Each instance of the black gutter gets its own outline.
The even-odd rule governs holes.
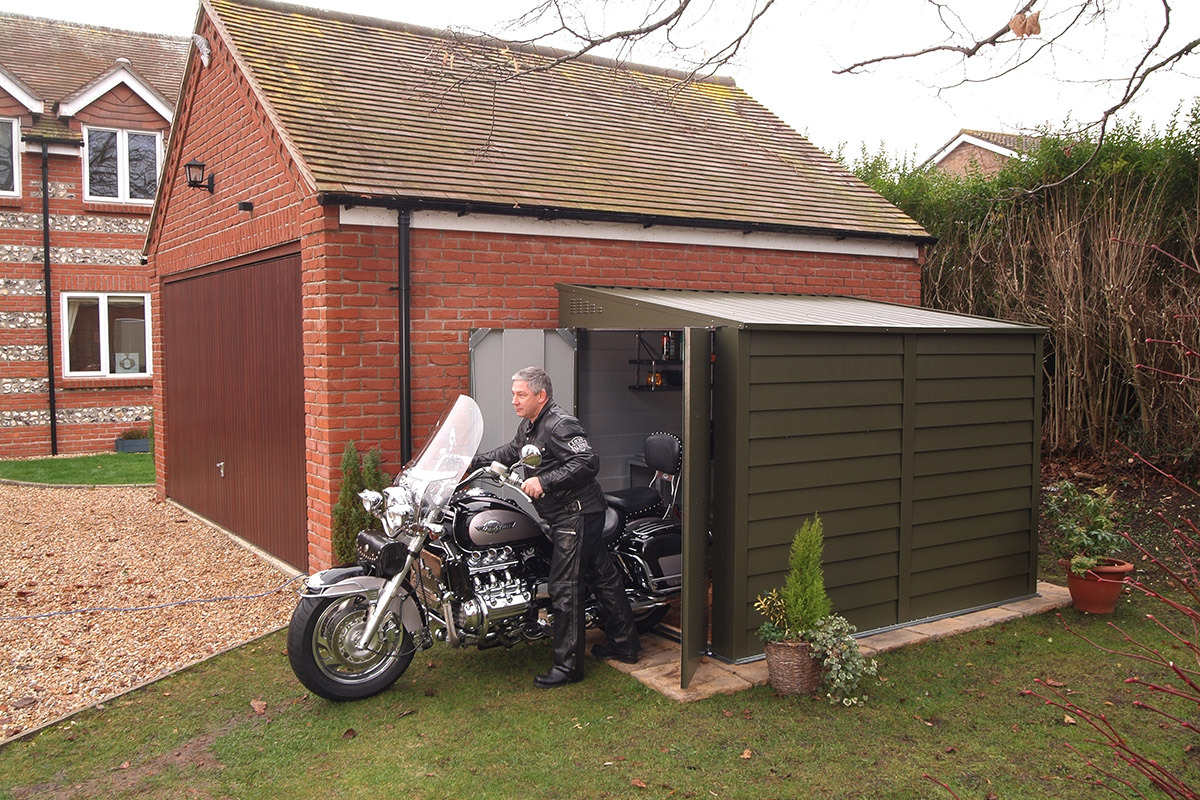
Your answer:
[[[317,196],[318,203],[324,206],[334,205],[352,207],[358,206],[397,209],[456,212],[459,216],[473,213],[528,217],[544,220],[561,219],[579,221],[593,221],[636,224],[646,227],[662,225],[737,231],[746,234],[758,232],[767,233],[813,235],[840,239],[851,238],[908,242],[921,245],[935,244],[939,239],[930,235],[898,234],[842,229],[691,217],[673,217],[658,215],[565,208],[525,206],[511,204],[450,201],[326,192],[320,192]]]
[[[53,316],[52,311],[50,226],[49,200],[50,194],[48,176],[48,143],[44,140],[41,144],[42,157],[41,172],[43,201],[42,205],[43,237],[43,274],[45,305],[48,384],[50,427],[51,455],[58,455],[58,442],[56,412],[55,371],[55,352],[52,327]]]
[[[401,440],[401,463],[406,464],[412,459],[411,358],[411,295],[410,291],[411,263],[410,234],[411,212],[405,208],[400,208],[398,214],[398,285],[399,349]]]

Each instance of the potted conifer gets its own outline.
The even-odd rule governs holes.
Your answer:
[[[832,702],[852,705],[859,702],[858,687],[863,678],[876,673],[877,665],[864,659],[853,636],[856,629],[845,618],[831,613],[832,605],[824,586],[822,563],[824,535],[820,517],[814,517],[806,521],[794,537],[789,555],[789,568],[783,589],[773,589],[757,598],[755,607],[766,619],[757,632],[764,645],[770,683],[780,694],[811,695],[821,690]]]

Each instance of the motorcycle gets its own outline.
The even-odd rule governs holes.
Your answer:
[[[306,579],[288,629],[289,663],[300,682],[315,694],[334,701],[364,698],[385,690],[404,674],[417,651],[430,648],[436,639],[454,647],[507,647],[552,636],[553,613],[547,592],[551,547],[547,526],[532,511],[488,488],[508,486],[520,491],[521,479],[514,473],[523,466],[539,466],[542,456],[534,445],[526,445],[517,464],[491,463],[464,476],[483,436],[483,416],[473,399],[461,395],[451,406],[424,448],[383,492],[364,491],[359,496],[368,512],[382,521],[383,531],[365,530],[357,535],[358,564],[319,571]],[[659,495],[657,504],[646,491],[631,489],[610,493],[603,537],[621,570],[640,633],[652,630],[669,611],[668,603],[682,588],[680,525]],[[598,603],[590,596],[584,606],[587,627],[602,627]]]

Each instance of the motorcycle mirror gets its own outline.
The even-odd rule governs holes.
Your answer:
[[[373,515],[378,516],[382,512],[384,500],[381,493],[374,491],[363,491],[358,494],[365,510]]]
[[[520,463],[527,466],[536,467],[540,465],[542,460],[540,451],[535,445],[529,444],[525,444],[521,451],[521,458]]]

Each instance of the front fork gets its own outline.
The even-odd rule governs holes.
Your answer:
[[[366,649],[377,634],[389,607],[399,592],[403,583],[409,574],[416,560],[428,539],[428,531],[422,530],[421,534],[412,540],[408,548],[405,562],[401,570],[385,584],[370,615],[359,639],[358,647]]]

